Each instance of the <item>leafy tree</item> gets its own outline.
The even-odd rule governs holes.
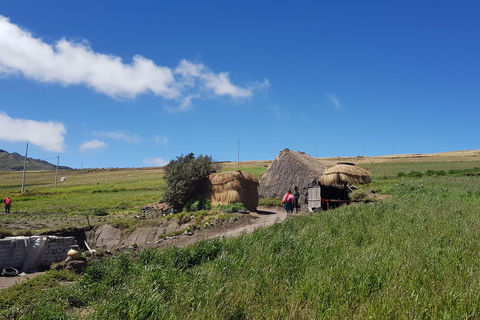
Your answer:
[[[165,167],[165,179],[167,184],[167,188],[164,195],[164,200],[174,207],[176,209],[181,209],[192,199],[197,197],[204,192],[203,187],[209,175],[213,171],[212,160],[210,156],[199,155],[196,159],[193,153],[190,153],[185,156],[183,154],[175,160],[170,161]]]

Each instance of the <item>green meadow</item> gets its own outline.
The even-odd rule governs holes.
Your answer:
[[[127,251],[106,260],[95,260],[79,278],[64,272],[52,271],[31,281],[3,290],[0,302],[0,318],[5,319],[363,319],[476,319],[480,317],[480,162],[422,163],[412,167],[407,163],[390,165],[382,163],[364,165],[372,174],[372,183],[359,187],[359,192],[373,191],[390,196],[382,201],[350,204],[333,210],[291,217],[284,222],[237,238],[202,241],[188,248],[148,249],[141,252]],[[112,211],[133,210],[147,199],[153,201],[160,198],[163,187],[161,173],[154,170],[137,180],[133,175],[126,182],[114,172],[87,178],[78,173],[78,177],[66,180],[72,187],[63,186],[47,195],[47,186],[40,184],[29,189],[31,200],[22,202],[18,193],[16,200],[30,210],[29,203],[46,212],[51,209],[40,199],[45,196],[74,198],[85,193],[84,204],[75,199],[65,200],[74,212],[102,207]],[[114,209],[112,202],[119,193],[125,202],[125,209]],[[266,166],[248,168],[257,174]],[[0,192],[7,190],[2,176]],[[137,170],[126,170],[124,176]],[[99,184],[88,181],[95,178]],[[92,205],[88,199],[97,199]]]
[[[57,178],[57,185],[55,189],[55,172],[27,172],[25,177],[24,192],[22,191],[23,172],[7,172],[0,173],[0,200],[10,196],[12,201],[11,215],[2,215],[0,210],[0,235],[28,235],[71,228],[82,228],[91,225],[107,223],[119,223],[129,226],[139,223],[134,217],[140,213],[142,207],[153,204],[161,200],[166,187],[163,177],[164,173],[162,168],[142,168],[138,169],[92,169],[60,171]],[[266,164],[243,164],[239,169],[260,177],[267,169]],[[219,171],[238,170],[235,162],[216,166]],[[66,177],[65,181],[60,181],[61,177]]]

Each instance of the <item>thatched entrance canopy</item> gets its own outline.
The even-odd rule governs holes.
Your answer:
[[[245,172],[237,171],[230,171],[232,172],[214,173],[209,175],[209,186],[208,191],[212,206],[215,206],[219,204],[229,204],[237,202],[241,202],[248,210],[255,211],[258,205],[258,187],[259,183],[257,178],[253,175]]]
[[[321,184],[327,186],[335,185],[340,186],[348,184],[365,184],[371,182],[370,175],[368,171],[364,169],[351,164],[344,164],[340,163],[326,170],[320,180]]]

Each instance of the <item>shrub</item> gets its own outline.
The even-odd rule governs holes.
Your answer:
[[[212,208],[211,205],[211,200],[203,197],[198,198],[200,199],[193,199],[188,202],[184,207],[184,210],[188,212],[194,212],[204,210],[209,210]]]
[[[426,176],[431,176],[436,174],[436,171],[432,170],[427,170],[425,173]]]
[[[94,216],[107,216],[109,214],[107,210],[106,209],[96,208],[95,210],[94,208],[92,212]]]
[[[201,155],[195,158],[193,152],[185,156],[181,155],[175,160],[170,161],[165,167],[165,173],[164,178],[167,184],[167,188],[164,195],[164,200],[178,210],[182,208],[191,200],[203,192],[203,186],[209,175],[213,170],[211,157]]]
[[[239,211],[242,210],[246,211],[247,210],[243,204],[238,202],[234,203],[233,203],[226,205],[218,205],[214,208],[221,212],[228,213],[234,213]]]
[[[411,177],[422,177],[423,174],[421,172],[415,171],[410,171],[412,172],[408,173],[408,176]]]
[[[399,177],[405,177],[406,175],[406,173],[404,172],[398,172],[397,175]]]

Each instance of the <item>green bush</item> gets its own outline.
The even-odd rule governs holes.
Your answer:
[[[107,210],[102,208],[96,208],[95,210],[94,208],[92,212],[94,216],[107,216],[109,214]]]
[[[243,204],[238,202],[234,203],[226,205],[218,205],[214,208],[221,212],[228,213],[233,213],[237,212],[241,210],[245,211],[247,210]]]
[[[424,175],[420,172],[416,171],[412,171],[406,175],[409,177],[421,177]]]
[[[179,211],[182,208],[191,200],[204,192],[203,188],[209,175],[213,170],[211,157],[201,155],[195,158],[193,152],[185,156],[181,155],[175,160],[170,161],[165,167],[165,174],[164,178],[167,184],[167,188],[163,199]]]
[[[427,176],[431,176],[436,174],[436,171],[432,170],[427,170],[425,174]]]
[[[397,175],[399,177],[405,177],[406,175],[406,173],[404,172],[398,172]]]
[[[198,199],[193,199],[188,202],[184,207],[184,210],[188,212],[194,212],[204,210],[209,210],[213,207],[211,205],[211,201],[212,200],[202,197]]]

